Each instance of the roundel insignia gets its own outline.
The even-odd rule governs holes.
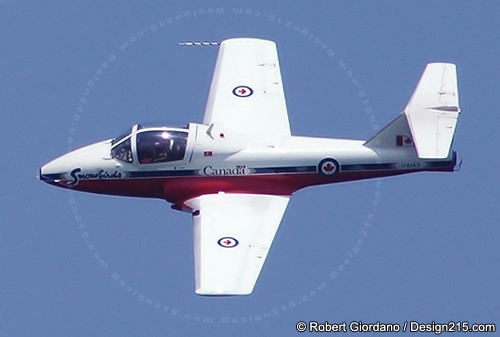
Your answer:
[[[232,237],[223,237],[217,241],[218,245],[224,248],[232,248],[236,247],[239,243],[238,240]]]
[[[252,95],[254,90],[247,86],[236,86],[232,91],[233,94],[238,97],[248,97]]]
[[[332,176],[336,174],[340,169],[340,165],[335,159],[331,158],[324,158],[326,159],[321,160],[319,164],[318,165],[318,172],[323,175],[326,176]]]

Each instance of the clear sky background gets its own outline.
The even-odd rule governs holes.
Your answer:
[[[217,336],[294,335],[296,321],[352,322],[459,321],[500,323],[499,175],[499,114],[500,4],[496,1],[240,1],[230,5],[221,1],[84,2],[0,0],[0,110],[3,123],[0,208],[0,336]],[[46,185],[34,178],[39,167],[70,149],[115,136],[137,122],[158,122],[173,126],[202,120],[217,52],[217,47],[178,47],[177,42],[195,40],[219,41],[232,37],[259,37],[277,41],[292,132],[297,135],[365,139],[394,118],[404,108],[426,64],[435,61],[457,63],[462,113],[453,146],[464,161],[461,170],[455,173],[423,173],[380,180],[324,186],[300,191],[292,198],[253,294],[245,297],[205,298],[194,294],[191,216],[171,210],[165,201],[75,194]]]

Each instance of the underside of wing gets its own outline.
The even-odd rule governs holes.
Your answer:
[[[235,131],[260,136],[277,137],[290,136],[290,130],[276,46],[274,42],[266,40],[247,38],[228,39],[221,43],[210,91],[204,118],[204,124],[217,124]]]
[[[256,195],[250,194],[222,194],[202,195],[185,202],[193,211],[195,272],[196,286],[196,293],[200,295],[246,295],[252,292],[286,208],[289,196]]]

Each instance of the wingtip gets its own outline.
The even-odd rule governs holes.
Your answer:
[[[253,289],[234,289],[230,290],[226,289],[222,290],[223,289],[203,288],[197,288],[195,291],[196,294],[201,296],[212,297],[236,296],[243,296],[252,294]]]

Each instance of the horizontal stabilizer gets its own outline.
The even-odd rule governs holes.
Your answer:
[[[427,159],[448,157],[453,137],[458,116],[460,112],[458,96],[456,65],[447,63],[430,63],[426,68],[404,112],[406,115],[416,149],[419,157]]]

